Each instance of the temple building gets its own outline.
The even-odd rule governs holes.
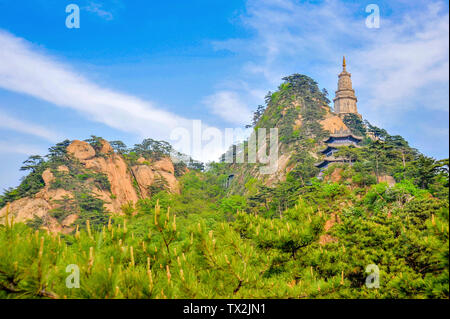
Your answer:
[[[324,155],[324,160],[314,165],[322,170],[326,169],[331,163],[340,162],[344,162],[347,160],[333,155],[338,151],[340,147],[345,146],[349,146],[358,147],[363,138],[355,135],[350,132],[346,131],[342,131],[340,132],[336,132],[328,137],[322,141],[328,144],[325,148],[319,152]]]
[[[359,147],[359,143],[363,140],[363,137],[357,136],[351,133],[348,129],[342,130],[335,131],[326,138],[323,142],[326,143],[326,147],[320,151],[323,157],[322,161],[314,165],[321,170],[320,177],[323,170],[327,168],[330,164],[338,162],[348,162],[347,159],[334,156],[334,154],[338,151],[340,147],[345,146]],[[361,115],[357,112],[357,109],[355,92],[352,87],[351,74],[346,71],[346,64],[345,57],[343,57],[343,71],[337,76],[339,77],[338,86],[334,100],[334,111],[341,119],[347,114],[355,114],[361,119]]]
[[[351,113],[355,114],[361,118],[361,116],[357,110],[357,100],[354,89],[352,88],[351,73],[347,72],[346,67],[345,55],[343,58],[343,70],[338,76],[338,88],[335,94],[335,98],[333,99],[334,105],[334,112],[338,114],[342,118],[347,114]]]

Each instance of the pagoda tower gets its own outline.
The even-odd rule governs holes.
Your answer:
[[[334,112],[338,114],[342,118],[347,114],[351,113],[355,114],[361,118],[361,115],[357,111],[357,99],[355,95],[355,92],[352,87],[351,74],[346,70],[346,66],[345,55],[343,58],[343,68],[342,72],[338,76],[338,88],[335,93],[334,104]]]

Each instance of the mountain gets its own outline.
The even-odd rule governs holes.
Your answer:
[[[204,164],[191,160],[171,162],[174,155],[183,157],[166,142],[148,139],[129,148],[119,141],[110,141],[94,136],[85,141],[63,141],[50,148],[47,157],[31,156],[21,168],[30,172],[16,189],[7,190],[0,199],[0,298],[328,298],[449,298],[449,167],[448,159],[438,160],[426,156],[410,146],[405,139],[370,124],[357,112],[355,95],[344,64],[332,110],[325,90],[320,90],[316,82],[308,76],[297,74],[284,78],[277,91],[267,94],[265,105],[257,108],[251,125],[256,133],[261,128],[277,128],[279,139],[278,168],[269,174],[260,172],[263,163],[239,163],[240,154],[247,154],[252,139],[231,147],[220,162]],[[261,145],[269,144],[267,135],[262,137]],[[77,268],[79,277],[67,273]]]
[[[268,208],[271,215],[278,214],[283,210],[293,206],[306,186],[311,185],[311,179],[318,178],[327,181],[344,183],[353,188],[370,186],[384,181],[391,186],[398,182],[410,179],[424,185],[428,183],[417,176],[417,168],[424,165],[434,166],[435,161],[423,155],[417,150],[409,146],[408,142],[399,135],[391,135],[385,130],[372,125],[358,113],[355,104],[352,112],[335,112],[330,108],[326,90],[320,90],[316,82],[306,75],[295,74],[284,78],[276,92],[270,92],[266,97],[266,105],[258,107],[255,113],[252,125],[255,134],[259,128],[277,128],[279,140],[278,167],[274,174],[260,174],[261,163],[237,163],[236,159],[240,149],[247,154],[248,150],[248,140],[229,149],[228,155],[234,162],[227,164],[230,175],[228,194],[241,195],[247,197],[254,213],[267,213]],[[355,98],[348,80],[339,86],[337,96],[342,92],[351,92],[350,98]],[[341,77],[349,76],[344,67]],[[441,161],[439,165],[445,166],[446,161]],[[226,157],[224,153],[222,160]]]
[[[320,91],[315,81],[304,75],[295,74],[284,78],[282,83],[276,92],[270,92],[266,97],[266,105],[263,112],[255,115],[253,122],[255,131],[261,128],[278,128],[279,152],[278,167],[275,173],[263,175],[258,173],[258,165],[233,165],[233,170],[235,177],[239,182],[238,192],[243,190],[242,187],[250,178],[255,177],[263,181],[264,185],[271,186],[280,181],[285,181],[288,173],[296,172],[300,169],[309,170],[304,178],[315,176],[319,171],[312,165],[319,160],[318,149],[324,146],[323,139],[333,132],[338,131],[348,131],[349,129],[342,119],[332,111],[329,105],[329,101],[324,92]]]

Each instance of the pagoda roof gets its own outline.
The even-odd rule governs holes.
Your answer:
[[[325,148],[319,151],[321,153],[325,153],[331,149],[336,149],[338,148],[332,145],[327,145]]]
[[[328,162],[328,163],[337,162],[344,162],[345,160],[344,158],[336,157],[325,157],[323,161],[313,164],[317,167],[320,166],[325,163]]]
[[[328,143],[326,147],[318,152],[323,153],[325,153],[331,149],[337,149],[344,146],[351,146],[357,148],[361,148],[361,146],[356,144],[350,143]]]
[[[336,157],[330,156],[332,157],[326,157],[320,162],[313,164],[317,167],[318,167],[322,166],[325,163],[333,163],[338,162],[345,163],[349,163],[349,162],[346,158],[340,157]],[[354,160],[350,161],[353,162]]]
[[[351,137],[355,139],[360,141],[363,140],[363,137],[355,135],[351,133],[334,133],[336,134],[331,134],[326,138],[322,141],[325,142],[326,142],[332,138],[340,138]]]

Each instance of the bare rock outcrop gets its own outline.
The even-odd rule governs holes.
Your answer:
[[[66,227],[68,227],[72,225],[79,217],[77,214],[72,214],[68,216],[62,221],[61,226]]]
[[[50,184],[55,178],[53,174],[49,168],[47,168],[42,174],[42,178],[46,186],[49,186]]]
[[[179,183],[175,176],[172,174],[168,172],[164,171],[160,171],[156,173],[159,174],[161,178],[164,178],[167,183],[168,191],[172,193],[178,193],[180,192],[180,188]]]
[[[26,197],[17,200],[4,207],[0,211],[0,219],[3,224],[7,209],[9,209],[9,215],[14,217],[15,222],[23,222],[34,219],[36,217],[42,218],[48,215],[48,212],[51,207],[49,203],[45,199],[41,198],[32,198]]]
[[[137,165],[132,167],[132,170],[135,177],[140,190],[141,194],[145,194],[146,196],[150,195],[148,193],[148,189],[153,183],[155,179],[155,174],[152,168],[147,165]]]
[[[322,125],[323,129],[330,131],[332,134],[333,132],[342,130],[343,131],[349,130],[348,128],[340,117],[330,113],[328,114],[327,114],[326,118],[319,122]]]
[[[57,171],[65,173],[69,173],[69,169],[68,167],[64,165],[60,165],[59,167],[58,165]]]
[[[111,185],[111,192],[114,196],[110,199],[114,212],[120,212],[121,206],[132,200],[134,204],[139,198],[132,182],[132,177],[128,170],[127,164],[121,156],[114,154],[106,158],[102,157],[97,157],[83,161],[82,163],[89,169],[106,174]]]
[[[170,160],[171,159],[166,157],[164,158],[159,160],[154,163],[153,162],[153,167],[156,169],[154,170],[167,172],[173,174],[174,174],[174,167],[172,161]]]
[[[105,154],[111,154],[115,151],[114,150],[110,144],[106,141],[105,140],[101,140],[102,147],[101,148],[99,152]]]
[[[69,198],[73,198],[73,196],[72,192],[67,191],[63,189],[57,188],[59,189],[51,189],[50,190],[48,186],[46,186],[33,197],[38,198],[40,198],[45,200],[49,202],[62,200],[66,197]]]
[[[395,185],[396,183],[395,179],[392,176],[388,175],[382,175],[378,177],[379,182],[382,183],[380,182],[385,182],[391,187]]]
[[[140,165],[136,165],[132,167],[132,170],[137,182],[140,189],[142,195],[150,196],[148,191],[149,187],[153,184],[156,179],[163,179],[167,184],[167,190],[172,193],[180,193],[180,188],[179,183],[174,174],[174,167],[172,161],[168,158],[164,158],[148,165],[144,164]],[[140,161],[138,159],[138,163],[150,162],[144,159]]]
[[[93,157],[97,154],[96,153],[93,147],[88,143],[83,141],[75,140],[67,147],[67,152],[71,153],[74,157],[80,160],[85,160]]]

